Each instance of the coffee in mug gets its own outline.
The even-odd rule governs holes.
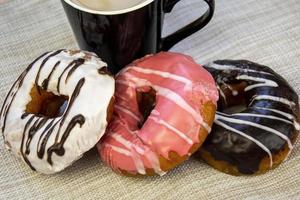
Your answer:
[[[120,10],[132,7],[137,5],[146,0],[73,0],[74,2],[79,4],[90,9],[102,11],[113,11]]]

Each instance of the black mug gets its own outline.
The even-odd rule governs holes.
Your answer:
[[[65,11],[74,33],[79,46],[81,49],[94,52],[107,63],[110,71],[115,74],[125,66],[134,60],[147,54],[154,53],[161,51],[166,51],[180,41],[201,29],[211,20],[214,12],[215,0],[204,0],[208,5],[208,10],[199,18],[169,36],[162,38],[162,30],[164,18],[164,14],[170,12],[175,5],[179,0],[146,0],[135,6],[123,10],[115,11],[100,11],[89,9],[78,4],[71,0],[61,0]]]

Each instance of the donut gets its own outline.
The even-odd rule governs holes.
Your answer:
[[[33,170],[47,174],[51,174],[62,170],[81,157],[83,153],[94,147],[104,133],[110,117],[112,114],[112,106],[115,82],[113,77],[108,73],[106,64],[94,54],[77,50],[58,50],[43,54],[30,64],[14,83],[5,99],[1,110],[0,119],[0,127],[4,138],[5,146],[24,161]]]
[[[194,62],[193,58],[178,53],[162,52],[155,55],[149,55],[141,59],[135,61],[119,72],[116,77],[116,86],[114,110],[113,118],[108,127],[105,135],[97,145],[99,153],[103,161],[115,171],[128,176],[143,175],[163,175],[169,170],[180,164],[198,149],[207,136],[211,129],[215,113],[218,96],[218,92],[213,78],[203,67]]]
[[[200,149],[198,155],[210,165],[223,172],[234,175],[252,175],[261,174],[276,167],[285,160],[291,151],[299,133],[299,111],[298,96],[285,79],[268,67],[245,60],[218,60],[204,66],[213,76],[216,81],[220,95],[220,99],[212,131]]]

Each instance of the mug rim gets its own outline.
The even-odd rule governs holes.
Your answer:
[[[109,11],[103,11],[95,10],[85,7],[79,5],[75,3],[71,0],[65,0],[63,1],[76,9],[89,13],[103,15],[115,15],[127,13],[131,12],[135,10],[137,10],[153,2],[155,0],[146,0],[136,5],[125,9]]]

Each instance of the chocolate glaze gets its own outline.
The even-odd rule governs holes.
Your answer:
[[[213,76],[216,81],[219,88],[225,88],[224,85],[229,85],[241,82],[246,82],[248,87],[249,86],[264,82],[258,80],[266,80],[274,82],[279,86],[271,86],[267,84],[244,91],[242,95],[245,99],[247,108],[242,111],[242,115],[228,115],[222,112],[229,107],[235,105],[226,105],[226,98],[235,98],[227,95],[220,95],[221,99],[218,104],[218,112],[216,118],[220,123],[216,124],[216,119],[211,133],[202,147],[203,150],[209,152],[215,160],[225,161],[234,166],[243,174],[253,174],[259,170],[259,166],[263,158],[268,157],[268,153],[251,140],[225,127],[225,125],[243,133],[264,145],[273,155],[279,153],[287,145],[287,141],[266,129],[270,128],[281,133],[289,139],[293,144],[298,134],[298,132],[293,124],[294,120],[273,111],[269,109],[277,110],[290,115],[294,116],[296,122],[299,117],[299,111],[298,96],[289,84],[283,78],[268,67],[244,60],[218,60],[213,63],[214,65],[223,66],[232,66],[227,69],[215,67],[211,64],[205,67]],[[288,105],[281,102],[270,99],[255,99],[256,96],[267,95],[273,97],[279,97],[284,98],[294,103],[294,105]],[[237,78],[243,75],[250,77],[260,78],[255,80],[250,78],[238,79]],[[245,124],[250,121],[264,128]],[[235,119],[242,120],[244,124],[235,123]],[[271,116],[283,119],[281,120],[267,118]]]

